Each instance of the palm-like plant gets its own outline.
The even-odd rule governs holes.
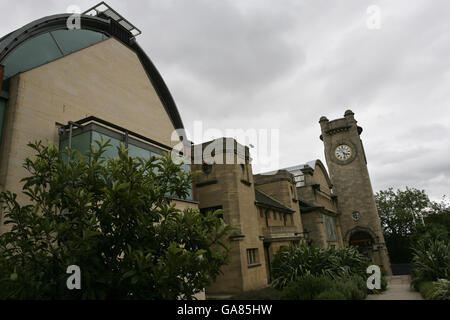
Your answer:
[[[435,281],[439,279],[449,279],[450,271],[450,244],[446,242],[438,240],[429,240],[425,239],[418,242],[416,246],[413,249],[413,262],[416,274],[422,279],[419,280],[426,280]]]
[[[298,247],[282,247],[275,255],[272,265],[273,286],[280,289],[285,287],[291,282],[305,275],[321,276],[323,275],[332,278],[336,278],[349,275],[359,275],[364,276],[369,260],[354,248],[325,249],[312,246],[303,245]]]

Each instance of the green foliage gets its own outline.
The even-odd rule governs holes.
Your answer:
[[[440,279],[436,281],[415,281],[414,287],[422,296],[426,300],[450,300],[450,281],[446,279]]]
[[[350,247],[334,249],[325,249],[312,246],[301,245],[297,247],[293,246],[280,248],[274,256],[272,263],[273,286],[280,289],[284,288],[291,282],[305,275],[313,275],[318,276],[323,275],[334,278],[351,275],[356,275],[365,276],[366,269],[369,264],[368,258],[358,252],[356,248]]]
[[[355,276],[345,277],[340,281],[336,287],[338,289],[343,291],[340,292],[346,292],[348,299],[353,300],[362,300],[366,298],[368,291],[366,282],[364,278],[358,275],[353,275]]]
[[[449,236],[450,232],[450,212],[447,210],[441,210],[443,211],[433,213],[424,218],[425,225],[418,225],[415,232],[411,235],[410,240],[412,245],[413,245],[421,240],[438,240],[446,242],[450,240]]]
[[[328,289],[322,292],[315,297],[315,300],[348,300],[344,293],[340,292],[338,289],[332,288],[333,289]]]
[[[367,289],[367,293],[370,294],[380,294],[385,291],[387,290],[387,280],[386,278],[382,273],[380,281],[381,288],[379,289]]]
[[[10,231],[0,235],[0,298],[5,299],[175,299],[180,298],[191,299],[214,279],[219,273],[219,269],[227,260],[228,249],[223,241],[230,230],[218,216],[220,212],[212,213],[205,216],[192,209],[181,211],[175,207],[168,194],[181,198],[186,196],[191,183],[191,176],[170,160],[170,155],[147,160],[130,157],[123,145],[118,149],[119,158],[107,160],[102,156],[109,142],[97,142],[97,148],[92,146],[86,157],[73,150],[60,151],[57,147],[50,145],[44,146],[40,142],[28,145],[37,153],[33,159],[26,159],[24,167],[30,174],[24,181],[23,192],[30,199],[25,206],[18,203],[16,195],[9,192],[0,192],[0,204],[7,224],[11,226]],[[68,290],[66,286],[66,267],[74,264],[81,268],[81,290]],[[65,161],[70,153],[71,162]]]
[[[420,239],[433,239],[449,241],[450,223],[450,203],[444,198],[439,202],[430,201],[424,190],[420,190],[406,187],[406,190],[399,190],[395,191],[391,188],[378,192],[375,197],[387,247],[389,252],[391,262],[396,263],[406,263],[412,260],[413,252],[411,247],[417,243]]]
[[[439,240],[424,239],[419,241],[413,249],[413,264],[415,269],[414,274],[415,281],[422,281],[426,280],[431,281],[435,281],[438,279],[449,279],[450,271],[450,243]]]
[[[432,300],[450,300],[450,281],[445,279],[440,279],[433,283],[433,290],[429,297]]]
[[[332,278],[324,275],[316,276],[308,274],[298,278],[283,289],[281,296],[281,299],[288,300],[363,300],[367,295],[367,289],[363,279],[358,276],[348,276]]]
[[[434,285],[432,281],[422,281],[418,286],[418,290],[421,294],[424,299],[429,300],[431,299],[432,294],[434,290]]]
[[[289,285],[284,288],[282,292],[281,299],[286,300],[313,300],[316,296],[325,291],[333,287],[334,283],[332,279],[324,275],[320,276],[315,276],[310,274],[306,274],[289,283]]]
[[[406,187],[405,191],[398,189],[396,192],[391,188],[377,192],[375,196],[378,211],[384,231],[385,235],[396,235],[407,236],[415,229],[415,225],[421,223],[421,217],[425,215],[431,203],[424,190],[420,190]]]

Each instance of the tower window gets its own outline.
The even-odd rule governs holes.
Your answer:
[[[252,249],[247,249],[247,255],[248,265],[256,264],[259,263],[259,259],[258,250],[257,248],[250,248]]]

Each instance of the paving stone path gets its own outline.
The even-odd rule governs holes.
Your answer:
[[[407,275],[402,275],[398,276],[387,276],[388,285],[387,290],[381,294],[377,295],[374,294],[368,295],[367,300],[424,300],[420,294],[410,287],[411,278]]]

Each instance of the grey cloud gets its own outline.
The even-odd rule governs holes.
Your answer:
[[[203,120],[205,128],[274,128],[280,130],[280,168],[316,159],[324,160],[318,120],[324,114],[330,119],[342,117],[345,109],[352,109],[364,131],[362,137],[367,155],[374,190],[409,185],[425,189],[436,199],[450,190],[450,149],[449,108],[450,56],[450,2],[443,0],[397,0],[300,1],[294,0],[228,1],[184,0],[158,0],[129,2],[110,0],[109,4],[144,31],[138,40],[160,71],[175,99],[187,129],[192,130],[193,120]],[[74,1],[29,1],[13,2],[0,0],[0,11],[13,13],[4,17],[0,30],[2,35],[40,16],[62,12]],[[366,29],[367,6],[377,4],[381,10],[382,23],[380,31]],[[76,1],[82,9],[92,6],[96,1]]]

